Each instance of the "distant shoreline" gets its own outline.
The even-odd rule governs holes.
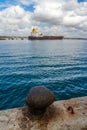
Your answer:
[[[87,40],[87,38],[66,38],[66,37],[63,39],[72,40],[70,39],[75,40]]]
[[[28,39],[28,37],[22,36],[0,36],[0,40],[17,40],[22,39],[20,40]],[[62,39],[71,40],[87,40],[87,38],[77,38],[69,37],[65,37]]]

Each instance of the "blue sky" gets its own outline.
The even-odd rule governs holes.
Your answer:
[[[33,10],[34,12],[34,4],[35,6],[34,2],[32,2],[28,5],[23,4],[21,1],[15,0],[0,0],[0,5],[2,5],[4,6],[0,6],[0,10],[1,10],[11,5],[18,5],[22,6],[25,10],[28,10],[32,12]],[[77,3],[83,2],[87,2],[87,0],[76,0],[79,2]]]
[[[34,5],[36,4],[32,3],[31,4],[27,6],[23,5],[21,6],[24,6],[25,10],[28,10],[32,12],[34,11]]]
[[[43,31],[44,34],[55,35],[59,34],[60,35],[62,34],[66,36],[70,35],[71,36],[87,36],[87,0],[0,0],[0,35],[29,35],[30,33],[31,28],[34,26],[38,26],[39,29]]]
[[[1,10],[9,6],[14,5],[18,5],[22,6],[25,10],[33,11],[34,10],[33,5],[34,7],[34,2],[31,2],[28,6],[27,4],[23,4],[21,1],[15,0],[0,0],[0,10]],[[4,6],[1,6],[2,5]]]

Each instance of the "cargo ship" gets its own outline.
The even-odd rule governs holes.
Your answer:
[[[61,40],[65,37],[63,36],[50,36],[44,35],[39,31],[35,28],[33,28],[31,32],[31,36],[28,37],[29,40],[57,40],[57,39]]]

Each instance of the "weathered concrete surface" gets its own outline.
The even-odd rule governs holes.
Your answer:
[[[59,101],[52,103],[54,104],[50,106],[42,117],[33,116],[29,114],[29,111],[27,107],[21,108],[12,109],[10,110],[0,111],[0,130],[87,130],[87,97],[81,97],[83,98],[78,98],[72,99],[65,101]]]

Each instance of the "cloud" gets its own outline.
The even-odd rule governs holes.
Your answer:
[[[74,36],[77,37],[77,36],[82,37],[87,37],[87,2],[84,2],[78,3],[77,0],[28,0],[19,0],[15,5],[11,5],[4,9],[0,11],[0,35],[29,35],[32,27],[34,25],[41,27],[42,31],[44,34],[55,35]],[[28,10],[28,6],[29,8],[32,3],[33,9],[33,11],[32,12]],[[27,7],[27,12],[25,7],[25,6]]]
[[[27,6],[38,2],[38,0],[19,0],[20,3]]]
[[[30,5],[32,2],[32,0],[20,0],[18,1],[24,5]]]
[[[61,31],[60,31],[61,33],[63,29],[64,30],[64,34],[66,33],[66,34],[70,35],[70,31],[72,36],[74,35],[72,34],[77,35],[81,32],[81,36],[83,31],[84,32],[86,37],[87,33],[87,30],[86,32],[87,24],[86,25],[87,17],[87,2],[79,3],[75,0],[53,0],[55,1],[50,0],[46,1],[48,0],[41,1],[43,0],[39,1],[38,1],[36,6],[35,7],[34,13],[33,15],[35,16],[33,16],[36,21],[40,21],[42,24],[43,22],[49,24],[53,29],[53,31],[51,30],[53,33],[55,30],[55,25],[57,29],[56,33],[58,32],[60,34],[58,30],[60,30],[61,27]],[[59,27],[60,24],[60,29]],[[66,32],[67,31],[67,33]]]
[[[30,29],[32,25],[31,22],[32,24],[31,19],[32,19],[31,16],[33,14],[28,11],[25,11],[24,9],[19,6],[12,6],[10,7],[5,9],[0,12],[0,34],[2,35],[6,34],[4,35],[28,35],[29,33],[29,29]]]

